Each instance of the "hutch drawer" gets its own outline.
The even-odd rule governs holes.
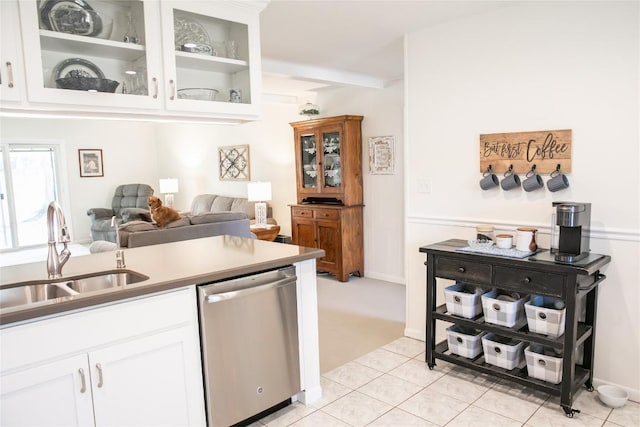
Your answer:
[[[292,207],[292,216],[296,217],[305,218],[313,218],[313,209],[309,208],[296,207]]]
[[[332,209],[315,209],[315,218],[318,219],[339,219],[339,211]]]

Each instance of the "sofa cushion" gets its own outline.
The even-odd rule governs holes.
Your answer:
[[[217,195],[211,194],[201,194],[194,197],[190,210],[192,214],[199,214],[207,212],[211,212],[211,207],[216,196]]]
[[[212,204],[210,211],[213,212],[221,212],[232,211],[231,207],[234,200],[234,198],[223,196],[216,196]]]
[[[245,219],[247,219],[247,215],[242,212],[211,212],[191,216],[190,219],[191,224],[197,225],[198,224],[202,224],[218,222],[231,221]]]
[[[135,221],[131,221],[120,226],[119,229],[121,231],[133,232],[146,231],[157,229],[156,225],[152,223],[144,221],[137,220]]]
[[[171,222],[165,227],[170,228],[181,227],[190,225],[190,219],[186,217],[182,217],[179,219]]]
[[[255,219],[255,202],[251,201],[251,202],[244,198],[235,198],[231,206],[230,210],[233,211],[244,212],[250,220]]]

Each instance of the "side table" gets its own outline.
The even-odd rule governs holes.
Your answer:
[[[274,241],[278,235],[280,231],[280,225],[270,225],[262,226],[250,225],[250,231],[256,235],[259,240]]]

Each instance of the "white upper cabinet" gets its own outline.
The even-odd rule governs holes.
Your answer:
[[[0,100],[4,103],[8,102],[14,104],[24,101],[26,94],[24,82],[24,70],[20,48],[20,38],[18,18],[18,8],[15,2],[0,1],[0,26],[2,33],[0,39]]]
[[[159,110],[161,106],[158,82],[161,76],[161,59],[158,47],[160,35],[158,10],[155,2],[131,1],[106,1],[76,0],[72,2],[56,0],[20,0],[20,8],[29,102],[36,103],[64,105],[66,110],[92,111],[116,111],[113,107]],[[137,43],[126,43],[124,39],[129,27],[129,18],[138,37]]]
[[[73,113],[89,116],[99,116],[203,119],[236,122],[258,119],[260,114],[261,75],[259,31],[259,13],[267,2],[240,1],[210,2],[205,1],[109,0],[19,0],[20,24],[25,67],[27,102],[25,110]],[[6,38],[4,21],[2,31],[3,44]],[[13,108],[3,102],[3,110]]]
[[[259,13],[247,13],[250,2],[215,2],[214,6],[207,2],[167,1],[161,3],[163,56],[165,61],[165,90],[167,94],[167,110],[186,112],[203,112],[229,116],[244,116],[258,118],[260,110],[261,78],[259,28]]]

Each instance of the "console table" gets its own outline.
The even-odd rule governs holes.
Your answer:
[[[420,247],[419,251],[426,254],[426,359],[429,369],[433,369],[438,359],[501,378],[511,380],[560,397],[561,407],[569,418],[579,410],[571,408],[575,394],[582,385],[592,392],[593,364],[598,285],[606,278],[599,270],[610,262],[610,256],[593,254],[573,264],[554,263],[554,255],[545,250],[523,259],[463,252],[458,250],[468,245],[464,240],[450,240],[442,242]],[[439,277],[486,288],[496,288],[527,294],[544,295],[563,299],[566,307],[565,333],[556,338],[530,332],[526,324],[510,328],[485,322],[482,312],[472,320],[447,313],[446,304],[436,306],[436,285]],[[559,385],[528,377],[526,366],[508,370],[485,363],[483,353],[472,359],[459,356],[449,351],[447,340],[437,343],[435,336],[436,320],[444,321],[497,334],[530,343],[535,343],[562,350],[562,379]],[[581,318],[580,307],[583,302],[587,313]],[[576,355],[575,349],[582,344],[582,355]]]

